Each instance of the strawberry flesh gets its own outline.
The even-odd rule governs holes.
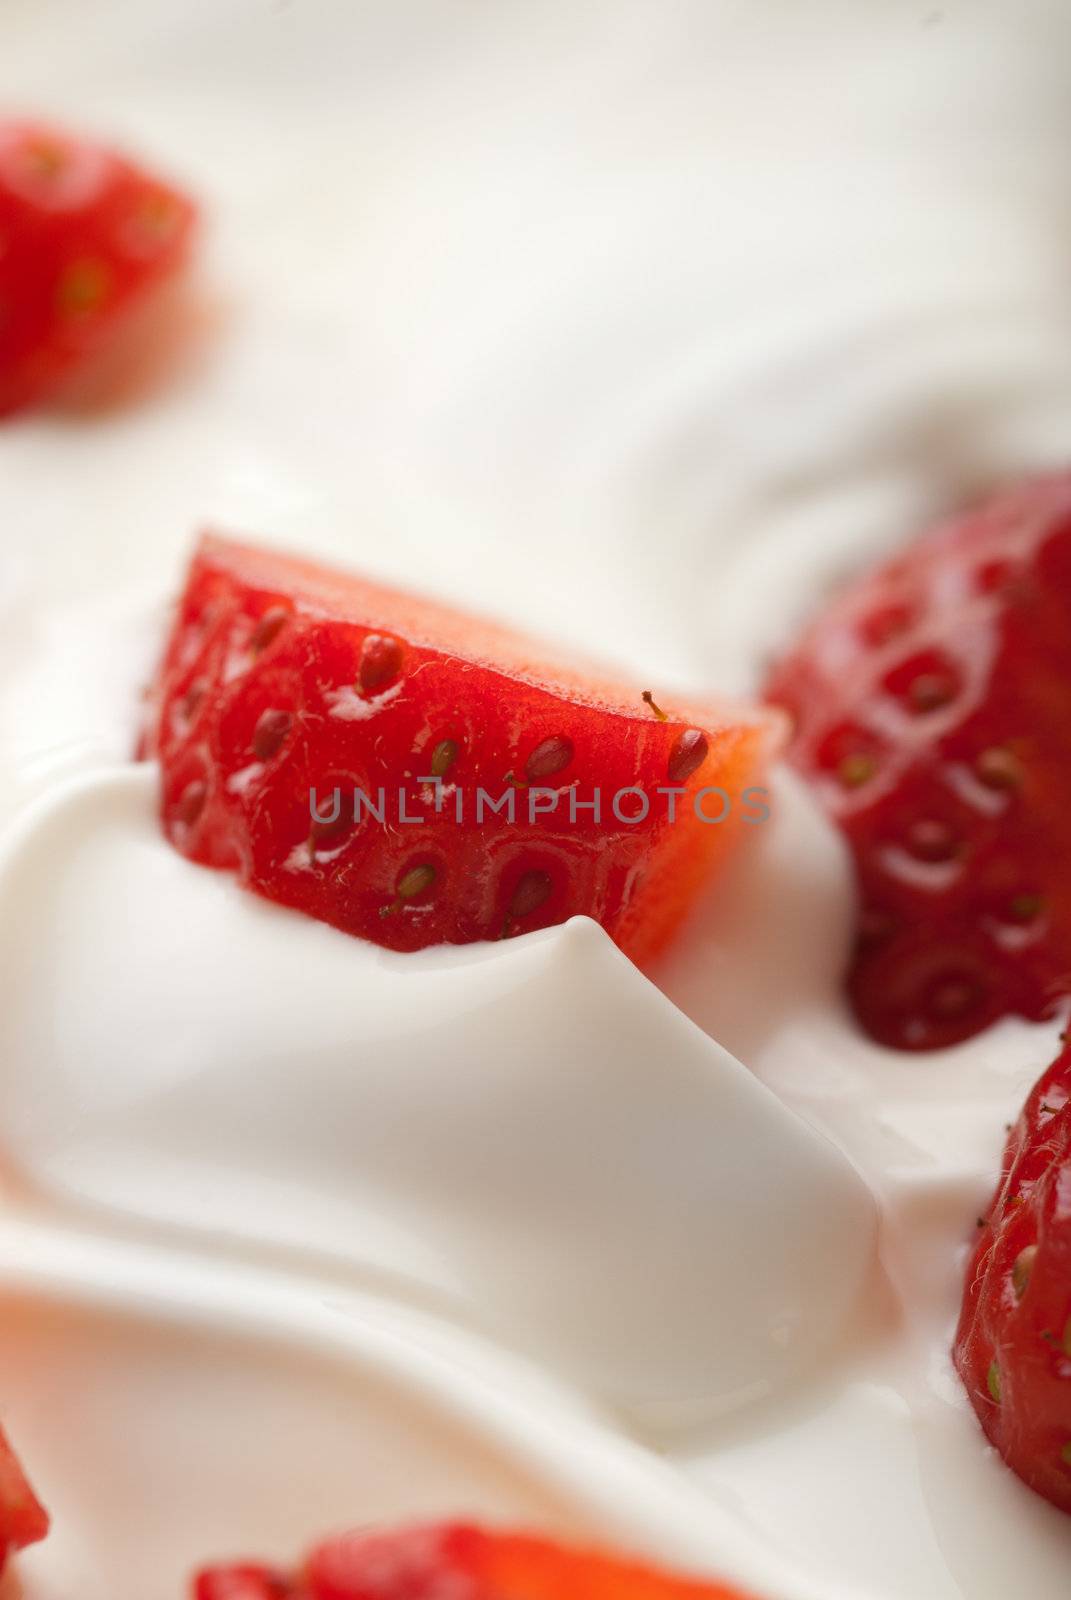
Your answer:
[[[547,661],[532,641],[433,604],[272,552],[207,537],[194,558],[157,683],[144,750],[162,763],[162,827],[175,846],[198,863],[234,871],[252,890],[396,951],[511,936],[585,914],[600,922],[634,960],[650,959],[666,942],[738,832],[744,794],[771,739],[771,716],[680,707],[654,713],[640,691]],[[717,785],[732,797],[728,823],[697,818],[695,795]],[[704,813],[715,819],[725,807],[716,796],[705,799]],[[589,808],[595,790],[601,795],[601,817]],[[675,801],[657,790],[677,788]]]
[[[840,594],[771,677],[767,694],[794,718],[789,757],[809,780],[853,852],[861,903],[858,944],[848,982],[859,1020],[878,1041],[902,1049],[925,1049],[955,1044],[1008,1012],[1042,1020],[1071,989],[1071,760],[1066,731],[1071,714],[1071,474],[1030,483],[930,532],[909,550]]]
[[[390,1533],[360,1531],[330,1538],[313,1551],[304,1569],[280,1595],[280,1600],[447,1600],[558,1600],[745,1600],[737,1591],[717,1583],[674,1577],[643,1565],[585,1550],[569,1549],[544,1538],[509,1532],[492,1532],[473,1525],[459,1523],[421,1526]],[[240,1567],[207,1569],[196,1580],[194,1600],[276,1600],[274,1589],[228,1589],[229,1578],[265,1570]]]
[[[1067,1047],[1034,1087],[1007,1141],[1000,1183],[968,1267],[963,1307],[954,1345],[955,1363],[986,1434],[1008,1465],[1038,1494],[1071,1513],[1071,1047]]]
[[[6,1555],[45,1538],[49,1527],[49,1517],[36,1497],[15,1454],[2,1431],[0,1429],[0,1569]]]
[[[105,340],[130,307],[145,291],[171,273],[186,256],[195,210],[187,196],[113,152],[37,123],[0,122],[0,416],[36,400]]]
[[[243,1563],[238,1565],[206,1569],[196,1575],[193,1586],[193,1600],[292,1600],[299,1593],[285,1576],[270,1568],[261,1565]]]

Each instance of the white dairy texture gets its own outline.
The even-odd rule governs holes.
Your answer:
[[[502,1333],[588,1390],[635,1411],[721,1409],[767,1393],[831,1342],[859,1299],[874,1260],[874,1209],[864,1186],[835,1150],[650,987],[595,924],[583,919],[526,939],[410,958],[385,952],[237,892],[227,879],[198,873],[161,845],[155,810],[156,773],[144,767],[67,788],[14,841],[0,888],[11,932],[10,1007],[0,1026],[0,1117],[7,1146],[38,1180],[81,1198],[179,1223],[326,1254],[431,1294]]]
[[[490,1344],[383,1296],[305,1271],[299,1277],[262,1262],[247,1264],[8,1217],[0,1228],[5,1267],[0,1324],[0,1400],[10,1427],[32,1442],[38,1476],[47,1482],[57,1521],[47,1545],[22,1559],[20,1577],[33,1600],[64,1600],[74,1586],[89,1600],[109,1600],[119,1587],[155,1600],[174,1596],[192,1562],[254,1551],[287,1567],[316,1530],[455,1514],[493,1518],[583,1540],[595,1537],[695,1567],[738,1571],[791,1600],[821,1600],[820,1593],[766,1550],[728,1504],[682,1481],[676,1469],[611,1428],[581,1399]]]
[[[21,1563],[27,1600],[172,1597],[201,1556],[260,1551],[282,1558],[340,1522],[468,1512],[608,1539],[742,1581],[768,1600],[1054,1600],[1066,1592],[1071,1523],[1026,1491],[988,1451],[947,1360],[966,1243],[993,1181],[1005,1124],[1053,1051],[1057,1029],[1007,1023],[959,1049],[916,1060],[884,1053],[858,1037],[838,997],[853,908],[844,852],[795,782],[778,774],[773,815],[648,983],[585,921],[501,946],[394,958],[259,901],[174,855],[153,830],[151,770],[127,767],[143,685],[196,527],[210,521],[486,610],[617,661],[652,685],[747,690],[829,584],[927,519],[1009,475],[1065,462],[1071,427],[1070,17],[1059,3],[882,6],[692,3],[343,4],[343,0],[116,1],[92,15],[64,0],[10,0],[0,24],[0,100],[99,128],[186,179],[207,208],[199,267],[160,321],[61,406],[0,426],[1,1115],[5,1210],[0,1233],[0,1408],[53,1505],[57,1535]]]

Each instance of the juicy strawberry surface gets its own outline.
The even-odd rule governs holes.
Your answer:
[[[1071,1513],[1071,1047],[1067,1047],[1033,1089],[1007,1141],[1001,1180],[969,1265],[963,1307],[954,1346],[955,1363],[984,1430],[1007,1463],[1034,1491]]]
[[[195,211],[188,197],[118,154],[41,124],[0,121],[0,415],[13,411],[42,395],[77,362],[99,346],[135,300],[177,267],[186,253]]]
[[[263,1565],[242,1563],[237,1565],[207,1569],[197,1574],[193,1587],[193,1600],[292,1600],[299,1593],[285,1576]]]
[[[314,1550],[302,1572],[294,1577],[281,1600],[744,1600],[737,1592],[719,1584],[671,1576],[643,1565],[596,1552],[566,1548],[544,1538],[509,1532],[492,1532],[471,1524],[428,1525],[389,1533],[356,1532],[331,1538]],[[205,1571],[195,1580],[194,1600],[269,1600],[277,1591],[224,1587],[230,1576],[263,1569],[221,1567]]]
[[[772,735],[768,716],[655,707],[634,687],[602,684],[583,672],[550,663],[530,640],[431,604],[279,554],[209,537],[193,561],[156,686],[145,749],[162,762],[162,825],[175,846],[198,863],[234,870],[251,889],[398,951],[509,936],[585,914],[594,918],[638,961],[663,946],[737,832],[747,787]],[[699,820],[693,802],[698,789],[718,785],[732,798],[726,823]],[[629,787],[645,791],[621,802],[627,821],[614,817],[612,798]],[[721,797],[707,796],[703,813],[715,819],[727,809]],[[601,817],[589,808],[595,789],[601,791]],[[480,789],[501,809],[479,808]]]
[[[44,1538],[49,1529],[49,1518],[34,1493],[15,1454],[2,1431],[0,1429],[0,1569],[6,1555]]]
[[[936,528],[895,559],[839,595],[771,678],[767,694],[794,718],[790,758],[812,783],[853,851],[861,901],[858,945],[848,983],[861,1022],[881,1042],[907,1050],[940,1047],[964,1039],[1006,1012],[1040,1020],[1071,990],[1071,585],[1071,474],[1031,483]]]

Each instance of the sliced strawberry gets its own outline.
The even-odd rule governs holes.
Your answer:
[[[369,1532],[360,1530],[329,1538],[311,1553],[304,1574],[311,1600],[434,1600],[446,1585],[454,1594],[454,1600],[490,1600],[486,1584],[481,1581],[480,1560],[487,1535],[475,1527],[460,1524],[418,1526],[394,1532]]]
[[[925,1049],[961,1041],[1006,1012],[1042,1019],[1071,988],[1071,751],[1066,732],[1071,712],[1071,474],[1034,482],[935,529],[903,555],[847,589],[822,615],[771,679],[768,696],[791,712],[796,726],[789,756],[810,780],[853,851],[861,897],[860,938],[850,978],[851,996],[863,1025],[880,1041],[900,1048]]]
[[[195,213],[188,197],[116,154],[38,123],[0,122],[0,416],[28,403],[50,388],[67,370],[101,343],[134,301],[178,266],[186,253]]]
[[[744,1600],[739,1591],[718,1583],[672,1576],[646,1565],[597,1552],[571,1550],[531,1535],[493,1535],[481,1535],[475,1565],[489,1600],[558,1600],[565,1595],[571,1600]]]
[[[44,1538],[49,1529],[49,1517],[37,1499],[5,1435],[0,1429],[0,1566],[2,1566],[2,1553],[12,1550],[17,1550]]]
[[[435,605],[279,554],[207,537],[194,559],[159,678],[146,750],[162,761],[162,823],[171,842],[197,862],[234,870],[253,890],[398,951],[499,938],[585,914],[598,920],[634,959],[647,959],[665,943],[726,850],[747,810],[745,791],[771,738],[769,716],[658,708],[637,689],[610,685],[546,660],[532,641]],[[696,794],[712,785],[727,793],[702,797],[704,821],[696,813]],[[588,807],[599,790],[601,820]]]
[[[205,1569],[196,1575],[193,1585],[193,1600],[296,1600],[298,1592],[287,1578],[270,1568],[256,1564],[239,1564],[232,1566],[221,1566]]]
[[[1007,1463],[1034,1491],[1071,1513],[1071,1047],[1067,1047],[1033,1089],[1007,1141],[1001,1180],[968,1268],[963,1306],[954,1348],[955,1362],[984,1431]]]
[[[595,1552],[571,1549],[528,1534],[498,1533],[461,1523],[421,1526],[390,1533],[355,1532],[328,1539],[311,1554],[304,1573],[281,1600],[745,1600],[738,1592],[719,1584],[670,1576],[648,1567]],[[246,1591],[225,1587],[230,1575],[260,1569],[232,1568],[202,1574],[199,1584],[208,1580],[224,1586],[197,1588],[194,1600],[247,1600]],[[268,1600],[269,1591],[249,1590],[248,1600]]]

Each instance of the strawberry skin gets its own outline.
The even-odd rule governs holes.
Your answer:
[[[198,863],[233,870],[254,891],[397,951],[507,937],[585,914],[600,922],[634,960],[648,959],[665,943],[739,830],[747,787],[771,739],[769,712],[742,716],[656,708],[641,692],[544,661],[539,645],[436,605],[282,555],[209,536],[193,560],[156,687],[144,752],[160,757],[163,829],[176,847]],[[729,822],[704,822],[695,815],[695,792],[713,784],[732,796]],[[611,801],[622,789],[639,787],[621,806],[631,820],[615,818]],[[659,785],[678,789],[673,823]],[[481,789],[506,811],[479,810]],[[596,787],[601,791],[602,817],[586,808]],[[725,804],[710,796],[703,809],[716,818]],[[647,796],[648,817],[633,821]]]
[[[533,1535],[489,1531],[474,1525],[458,1523],[422,1526],[390,1533],[356,1532],[330,1538],[313,1551],[302,1574],[282,1593],[281,1600],[610,1600],[745,1600],[739,1593],[720,1584],[672,1577],[648,1567],[595,1552],[570,1549]],[[226,1588],[229,1575],[262,1570],[238,1567],[211,1569],[198,1577],[194,1600],[247,1600],[246,1590]],[[265,1600],[276,1591],[249,1589],[248,1600]]]
[[[0,122],[0,416],[11,412],[40,397],[104,340],[136,299],[178,267],[186,254],[195,215],[191,200],[169,185],[135,166],[122,156],[38,123]]]
[[[1007,1012],[1037,1020],[1051,1015],[1057,1000],[1071,992],[1071,753],[1066,732],[1071,713],[1071,474],[1027,484],[933,530],[905,553],[841,593],[772,676],[767,695],[794,718],[789,757],[810,781],[853,852],[861,903],[859,939],[848,983],[861,1023],[883,1044],[917,1050],[956,1044]]]
[[[49,1517],[37,1499],[4,1433],[0,1429],[0,1569],[7,1553],[15,1551],[44,1538],[49,1529]]]
[[[954,1347],[954,1361],[985,1432],[1005,1461],[1030,1487],[1063,1510],[1071,1513],[1071,1047],[1067,1047],[1034,1087],[1006,1143],[1001,1180],[967,1272],[964,1301]]]
[[[284,1576],[267,1567],[255,1564],[241,1564],[233,1566],[206,1569],[195,1576],[193,1587],[193,1600],[293,1600],[298,1593]]]

